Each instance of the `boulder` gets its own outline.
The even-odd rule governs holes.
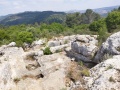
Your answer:
[[[76,58],[77,60],[81,60],[85,62],[93,61],[92,60],[93,58],[98,49],[97,44],[98,43],[97,39],[97,35],[91,35],[93,36],[87,35],[76,35],[76,36],[75,40],[71,42],[71,48],[68,52],[68,50],[66,50],[69,55]]]
[[[39,68],[40,66],[37,62],[36,60],[30,61],[32,60],[27,60],[23,57],[25,56],[27,52],[23,52],[25,51],[21,48],[15,47],[4,47],[6,48],[2,48],[2,50],[4,53],[5,54],[0,57],[0,90],[18,90],[16,89],[23,90],[21,89],[26,90],[44,90],[42,89],[41,89],[39,76],[40,76],[40,72],[41,73]]]
[[[66,67],[70,66],[69,65],[68,63],[72,60],[70,58],[66,57],[67,56],[61,53],[56,53],[51,55],[46,55],[39,57],[38,56],[38,61],[41,67],[40,69],[45,78],[42,83],[41,85],[43,85],[40,87],[44,87],[44,90],[51,90],[49,89],[54,90],[62,90],[62,88],[68,88],[65,86],[65,82],[64,79],[66,75],[65,73],[66,69]],[[52,80],[52,84],[51,82]]]
[[[88,43],[84,44],[80,42],[72,42],[71,47],[73,51],[86,57],[90,57],[90,60],[92,58],[97,50],[98,49],[96,45]]]
[[[11,43],[7,45],[10,47],[15,47],[16,45],[16,43],[15,42],[11,42]]]
[[[51,41],[53,40],[49,41],[48,42],[47,46],[49,47],[53,47],[58,46],[60,45],[60,41]]]
[[[54,53],[63,51],[64,49],[65,48],[71,45],[68,44],[66,44],[62,45],[53,47],[50,47],[51,52]]]
[[[63,53],[57,53],[50,55],[43,55],[43,51],[37,50],[30,50],[26,52],[20,47],[21,48],[15,47],[9,47],[5,45],[1,47],[0,48],[1,53],[0,58],[0,90],[61,90],[62,88],[66,88],[64,79],[65,77],[65,71],[67,66],[68,68],[68,62],[72,61],[71,60],[70,58],[66,57],[67,56]],[[52,80],[52,84],[51,82]]]
[[[113,58],[108,59],[105,61],[100,63],[91,69],[90,70],[90,77],[84,77],[85,82],[86,84],[87,90],[120,90],[120,64],[119,66],[120,62],[120,55],[116,55],[118,56],[113,56]]]
[[[109,56],[114,55],[120,55],[120,32],[118,32],[114,34],[107,38],[107,39],[102,45],[98,51],[94,59],[94,62],[100,63],[99,62],[103,61],[103,60],[106,54],[107,55],[108,53],[108,59],[109,57]]]
[[[39,39],[41,40],[37,40],[32,43],[32,46],[41,45],[42,45],[47,41],[44,39]]]

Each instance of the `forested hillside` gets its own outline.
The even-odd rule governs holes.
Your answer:
[[[113,6],[111,7],[107,7],[95,9],[94,8],[91,12],[90,10],[92,9],[88,9],[87,11],[85,10],[75,11],[71,11],[64,13],[66,12],[61,12],[45,11],[41,12],[35,11],[36,12],[29,11],[21,13],[16,14],[12,14],[4,16],[0,16],[0,24],[5,25],[11,25],[26,24],[32,24],[39,23],[37,24],[44,23],[50,24],[54,22],[59,23],[65,23],[66,19],[66,16],[70,17],[69,18],[69,19],[67,18],[67,20],[74,18],[72,17],[77,17],[76,19],[79,17],[75,16],[78,15],[80,17],[82,17],[77,20],[80,22],[77,22],[78,24],[83,23],[83,24],[88,23],[93,21],[93,19],[96,19],[100,17],[100,16],[102,17],[106,17],[109,12],[119,7],[117,6]],[[92,11],[94,11],[93,15],[90,17],[90,12],[92,15]],[[76,12],[76,15],[75,14]]]
[[[47,11],[39,12],[35,11],[37,12],[27,12],[15,14],[9,16],[5,16],[7,17],[3,19],[0,21],[0,24],[5,25],[11,25],[26,24],[32,24],[44,22],[48,22],[48,24],[50,19],[50,22],[54,21],[59,22],[57,23],[63,22],[63,21],[62,17],[63,19],[65,14],[64,12],[59,12]],[[53,17],[57,14],[58,16],[58,18]],[[47,20],[47,18],[50,18],[51,16],[52,18]]]
[[[7,44],[13,41],[17,43],[18,46],[22,46],[24,42],[25,42],[29,44],[33,43],[31,42],[40,38],[45,38],[50,39],[55,36],[73,35],[74,34],[95,34],[99,35],[99,39],[98,37],[99,43],[101,43],[106,40],[107,36],[108,36],[112,33],[116,31],[119,31],[120,27],[120,8],[116,9],[118,10],[115,10],[108,14],[109,15],[105,18],[100,18],[100,15],[94,12],[90,9],[86,10],[86,12],[82,14],[78,13],[67,14],[65,19],[61,18],[59,18],[59,20],[57,20],[58,18],[59,16],[61,17],[65,17],[61,15],[60,14],[58,17],[55,13],[53,16],[48,17],[48,19],[45,19],[45,21],[41,23],[29,24],[25,24],[9,26],[5,26],[1,25],[0,28],[0,44]],[[27,14],[31,12],[26,12],[26,18],[31,18],[31,17],[27,17]],[[25,13],[23,16],[25,17]],[[27,23],[27,19],[25,19],[26,21]],[[54,21],[55,19],[56,21],[55,22]],[[56,22],[60,22],[58,23],[56,23]],[[46,13],[48,12],[43,12]],[[36,21],[38,20],[37,18]],[[37,11],[36,13],[38,13]],[[30,15],[32,16],[32,14]],[[45,15],[44,17],[46,17]],[[17,16],[16,18],[18,18]],[[22,18],[21,20],[23,20]],[[16,19],[15,21],[17,21]],[[22,14],[21,15],[22,17]],[[14,19],[13,20],[14,22]],[[28,20],[29,22],[29,19]],[[52,22],[53,21],[53,24]]]

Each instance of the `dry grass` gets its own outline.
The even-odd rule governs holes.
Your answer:
[[[34,61],[35,60],[34,55],[27,55],[25,59],[27,60]]]
[[[89,72],[87,68],[83,65],[80,65],[76,62],[73,61],[68,64],[71,65],[67,68],[66,73],[66,78],[68,78],[69,82],[71,81],[75,83],[76,81],[80,81],[82,85],[86,85],[85,84],[83,77],[84,76],[89,76]],[[77,88],[73,90],[87,90],[85,88],[81,87],[77,87]],[[68,83],[68,82],[67,81],[67,83]]]

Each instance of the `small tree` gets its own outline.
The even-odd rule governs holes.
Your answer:
[[[91,23],[89,27],[90,31],[100,32],[98,31],[103,30],[105,33],[107,31],[106,24],[104,19],[99,19],[101,20],[95,21],[92,23]]]
[[[53,53],[51,52],[49,47],[47,47],[43,50],[44,54],[45,55],[49,55]]]
[[[107,27],[109,32],[112,32],[113,29],[116,29],[118,24],[120,24],[120,12],[116,11],[112,11],[114,12],[109,13],[106,19],[106,21]]]
[[[16,40],[18,41],[15,41],[19,43],[17,44],[23,44],[25,42],[31,44],[33,42],[34,38],[32,33],[30,32],[23,31],[19,33]]]
[[[107,30],[105,21],[106,20],[102,19],[98,21],[94,21],[94,22],[90,24],[89,28],[92,32],[93,31],[97,32],[99,36],[98,35],[99,45],[103,44],[101,43],[104,42],[108,36],[107,34]]]

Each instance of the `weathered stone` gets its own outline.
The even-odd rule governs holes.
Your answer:
[[[71,45],[67,44],[65,44],[63,45],[52,47],[50,49],[52,53],[55,53],[63,51],[63,49]]]
[[[94,62],[98,62],[97,63],[101,62],[104,58],[104,57],[107,53],[109,56],[112,55],[120,55],[120,32],[118,32],[114,34],[107,38],[109,39],[105,40],[107,41],[103,43],[96,55],[94,59]],[[108,58],[109,58],[109,57],[108,56]]]
[[[88,62],[92,60],[94,56],[98,49],[97,45],[98,41],[96,39],[96,35],[91,35],[93,36],[87,35],[76,35],[76,39],[72,42],[71,43],[71,50],[67,51],[68,54],[70,54],[70,56],[74,57],[78,60],[81,60],[85,62],[87,61]]]
[[[120,90],[120,64],[119,66],[120,60],[120,55],[116,56],[114,56],[114,57],[103,62],[97,65],[90,70],[90,77],[85,77],[86,84],[87,90]]]
[[[60,45],[60,41],[48,41],[48,45],[46,46],[51,47],[59,46]]]
[[[8,44],[9,47],[13,47],[17,45],[16,44],[15,42],[10,42],[12,43]]]

